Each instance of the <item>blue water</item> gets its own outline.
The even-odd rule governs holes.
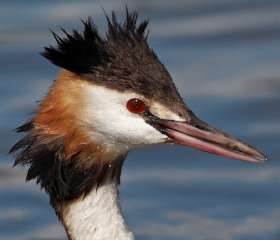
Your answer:
[[[107,11],[114,9],[119,13],[126,2],[131,9],[139,11],[142,17],[150,17],[150,43],[172,75],[180,91],[187,103],[198,116],[214,125],[231,133],[264,150],[272,161],[262,165],[255,165],[221,158],[178,146],[160,146],[132,151],[129,155],[123,170],[121,193],[122,206],[128,223],[135,233],[138,239],[152,240],[280,240],[280,165],[279,161],[280,115],[280,2],[276,0],[221,0],[127,1],[27,1],[7,1],[0,0],[0,119],[0,240],[65,239],[65,234],[48,203],[48,197],[33,183],[24,184],[25,170],[18,168],[12,168],[12,159],[7,154],[9,147],[19,138],[12,130],[31,116],[37,101],[45,95],[58,70],[39,55],[42,47],[54,42],[49,32],[49,27],[57,31],[61,25],[67,29],[82,27],[78,20],[92,14],[100,28],[104,30],[104,18],[101,6]]]

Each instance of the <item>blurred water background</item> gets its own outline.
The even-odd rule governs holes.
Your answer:
[[[280,109],[280,0],[164,0],[122,1],[118,0],[92,1],[44,1],[0,0],[0,7],[0,161],[0,240],[65,239],[65,234],[48,203],[48,197],[33,183],[24,183],[25,173],[24,169],[12,168],[12,159],[7,154],[8,150],[18,137],[12,130],[31,116],[37,101],[45,95],[58,70],[39,55],[42,47],[54,43],[48,28],[58,31],[61,25],[68,30],[81,27],[80,19],[92,15],[97,25],[104,31],[105,21],[102,7],[108,12],[115,10],[122,15],[125,2],[130,9],[136,9],[144,20],[147,16],[150,20],[150,43],[169,70],[189,106],[203,119],[247,141],[265,151],[272,160],[264,165],[254,165],[236,161],[232,161],[190,149],[174,146],[160,146],[137,150],[130,153],[124,167],[121,188],[121,196],[124,212],[130,226],[135,232],[138,239],[155,240],[234,240],[280,240],[280,165],[279,161]]]

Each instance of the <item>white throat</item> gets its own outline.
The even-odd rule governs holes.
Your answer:
[[[71,240],[134,240],[134,237],[132,233],[128,228],[123,218],[120,207],[119,202],[118,184],[114,181],[110,181],[99,187],[98,190],[94,189],[84,198],[77,200],[67,207],[67,208],[63,215],[65,227],[67,230]]]

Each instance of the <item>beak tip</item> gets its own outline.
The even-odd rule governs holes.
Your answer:
[[[264,157],[263,162],[265,162],[269,161],[269,158],[265,156]]]
[[[269,161],[269,159],[266,155],[262,154],[261,156],[257,158],[259,164],[260,163],[264,163],[268,161]]]

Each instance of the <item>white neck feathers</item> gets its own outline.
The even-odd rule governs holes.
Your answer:
[[[65,227],[67,230],[71,240],[134,240],[133,234],[129,231],[127,226],[124,221],[119,204],[118,187],[116,182],[111,181],[105,183],[97,189],[93,189],[85,198],[80,198],[69,205],[65,210],[63,215]]]

